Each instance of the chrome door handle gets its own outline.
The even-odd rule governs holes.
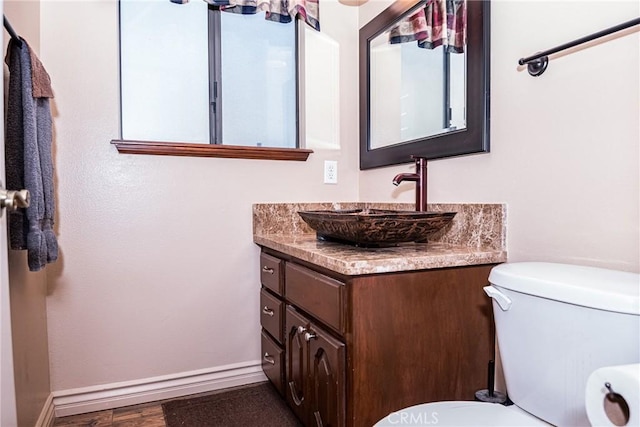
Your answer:
[[[2,187],[2,183],[0,181],[0,217],[2,212],[1,209],[7,208],[11,211],[15,211],[19,208],[27,208],[30,203],[30,195],[28,190],[7,190]]]

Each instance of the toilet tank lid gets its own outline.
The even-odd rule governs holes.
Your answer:
[[[554,263],[534,262],[518,262],[501,264],[493,268],[489,276],[489,282],[494,285],[518,292],[577,305],[616,312],[640,315],[640,274],[583,266]]]

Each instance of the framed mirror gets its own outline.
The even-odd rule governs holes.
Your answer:
[[[434,159],[489,151],[489,64],[490,4],[488,0],[398,0],[361,28],[359,35],[360,117],[360,170],[412,162],[411,154]],[[435,24],[437,16],[446,15],[448,28]]]

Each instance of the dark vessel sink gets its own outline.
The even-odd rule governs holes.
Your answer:
[[[299,211],[298,213],[309,226],[316,231],[318,240],[328,240],[351,244],[362,247],[375,247],[394,246],[400,243],[417,242],[426,242],[428,236],[448,225],[456,214],[455,212],[435,212],[401,211],[374,209],[356,209],[352,210],[337,210]]]

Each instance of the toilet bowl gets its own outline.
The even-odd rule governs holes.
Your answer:
[[[485,287],[485,292],[492,298],[496,331],[507,390],[514,405],[506,406],[498,404],[467,401],[451,401],[426,403],[398,410],[381,419],[375,426],[534,426],[539,425],[590,426],[585,405],[585,390],[589,375],[598,368],[640,362],[640,275],[591,267],[549,263],[524,262],[502,264],[493,268],[489,277],[490,286]]]

